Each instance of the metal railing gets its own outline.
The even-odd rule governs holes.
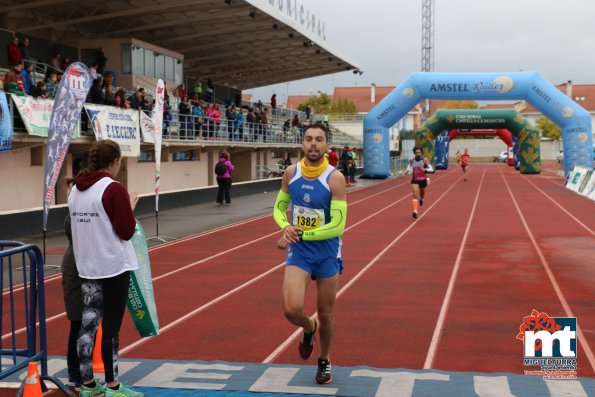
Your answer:
[[[0,241],[0,281],[3,291],[0,297],[0,305],[2,312],[0,319],[0,328],[2,335],[0,342],[1,359],[0,364],[0,380],[26,368],[29,362],[41,361],[41,375],[47,375],[47,356],[43,260],[41,252],[37,246],[13,241]],[[19,335],[24,327],[26,335],[24,340]],[[39,338],[39,350],[37,350],[37,338]]]

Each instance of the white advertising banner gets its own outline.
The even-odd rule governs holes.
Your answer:
[[[86,104],[84,105],[97,140],[110,139],[118,143],[123,157],[138,157],[140,153],[140,137],[139,110],[125,109],[109,106]]]
[[[55,102],[53,99],[44,99],[34,98],[30,96],[21,96],[14,94],[10,94],[13,102],[20,115],[28,134],[31,135],[46,137],[48,136],[48,130],[50,122],[50,118]],[[78,138],[80,134],[80,123],[77,123],[75,128],[70,138]]]
[[[140,112],[140,121],[141,131],[143,142],[148,143],[155,143],[155,135],[154,120],[148,115],[144,112]]]

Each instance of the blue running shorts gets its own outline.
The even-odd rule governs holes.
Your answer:
[[[343,259],[334,257],[320,258],[310,258],[304,257],[295,252],[292,252],[291,257],[286,259],[286,266],[295,266],[309,273],[314,278],[328,278],[343,272]]]

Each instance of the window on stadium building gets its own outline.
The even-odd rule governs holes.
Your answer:
[[[154,54],[155,62],[155,76],[153,77],[160,79],[165,79],[165,56],[161,54],[156,53]]]
[[[133,45],[132,48],[132,73],[136,75],[145,75],[145,60],[144,62],[145,51],[144,49]]]
[[[174,69],[175,59],[171,57],[165,56],[165,79],[168,81],[175,81],[174,73]]]
[[[144,58],[145,66],[145,75],[148,76],[155,76],[155,59],[154,52],[150,50],[145,49],[145,60]]]
[[[122,68],[121,69],[123,74],[131,74],[140,75],[152,78],[162,79],[179,83],[183,82],[183,64],[181,60],[171,56],[166,55],[134,45],[121,45]]]
[[[130,74],[132,70],[131,48],[131,46],[127,45],[122,45],[121,48],[121,56],[122,62],[121,69],[123,74]]]

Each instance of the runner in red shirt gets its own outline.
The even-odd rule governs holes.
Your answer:
[[[471,157],[468,153],[468,149],[466,148],[465,147],[464,152],[461,157],[461,164],[464,174],[464,181],[467,181],[466,174],[468,170],[468,167],[470,163]]]

